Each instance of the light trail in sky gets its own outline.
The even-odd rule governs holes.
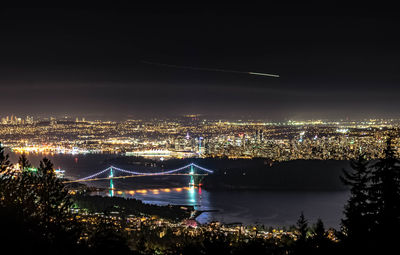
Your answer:
[[[280,76],[276,74],[263,73],[257,72],[251,72],[232,70],[223,69],[209,68],[197,67],[187,66],[175,65],[160,63],[146,61],[142,61],[142,63],[153,65],[168,67],[173,68],[185,69],[203,71],[222,72],[229,73],[233,73],[244,74],[262,76],[266,76],[270,77],[279,78]]]

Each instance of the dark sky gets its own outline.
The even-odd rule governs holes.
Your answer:
[[[0,115],[16,114],[20,115],[33,114],[56,115],[65,113],[96,118],[116,118],[158,116],[197,113],[235,118],[246,116],[275,120],[286,119],[392,117],[399,117],[400,101],[400,51],[399,22],[396,13],[370,6],[299,5],[143,5],[115,8],[77,9],[0,9]],[[172,65],[225,69],[279,74],[281,78],[275,78],[233,73],[205,71],[146,64],[142,61],[147,61]]]

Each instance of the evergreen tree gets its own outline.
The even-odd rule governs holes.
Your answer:
[[[312,231],[311,244],[312,242],[312,254],[336,254],[335,246],[334,246],[332,241],[328,238],[328,233],[325,229],[324,225],[321,219],[318,219]]]
[[[28,168],[32,167],[31,163],[30,163],[25,154],[22,154],[19,158],[18,162],[20,166],[21,170],[26,170]]]
[[[374,239],[383,242],[393,244],[395,243],[394,237],[398,236],[397,232],[400,227],[400,161],[396,158],[394,149],[392,146],[391,137],[387,141],[386,147],[384,151],[384,157],[374,164],[374,169],[372,173],[371,180],[370,195],[372,210],[374,218]]]
[[[307,238],[308,226],[308,221],[306,220],[303,212],[301,212],[301,214],[296,224],[298,233],[297,238],[298,241],[305,242]]]
[[[353,243],[363,242],[368,236],[371,230],[372,224],[370,207],[369,202],[369,183],[370,173],[369,164],[364,155],[362,154],[355,160],[351,160],[350,165],[353,171],[347,171],[343,170],[343,176],[341,176],[341,180],[345,185],[350,186],[351,195],[345,207],[344,213],[345,217],[342,221],[342,231],[344,234],[346,241]]]
[[[321,219],[318,219],[313,230],[313,239],[317,246],[317,247],[321,246],[321,245],[327,238],[327,234],[323,223]]]
[[[68,193],[60,179],[56,177],[53,165],[49,159],[44,158],[40,163],[39,167],[34,179],[35,183],[36,208],[36,212],[33,216],[37,221],[37,227],[35,231],[41,234],[43,241],[47,244],[49,251],[66,253],[70,253],[79,248],[77,241],[81,235],[82,231],[80,224],[76,221],[75,216],[70,212],[73,205],[72,199]]]
[[[12,180],[11,169],[10,171],[11,164],[9,160],[9,155],[5,153],[4,148],[0,141],[0,202],[4,200],[4,194],[6,194],[6,188],[8,185]]]
[[[297,222],[296,226],[297,238],[294,249],[295,254],[307,254],[309,253],[308,240],[307,236],[309,228],[308,226],[308,222],[305,218],[305,217],[302,211],[301,214]]]
[[[0,163],[1,167],[0,182],[0,240],[14,249],[15,253],[32,253],[39,252],[43,254],[57,254],[72,253],[78,249],[77,241],[79,240],[80,232],[79,226],[70,212],[72,203],[70,198],[62,183],[56,178],[51,162],[47,159],[43,159],[40,165],[38,172],[24,171],[13,171],[8,159],[8,155],[4,155],[4,148],[0,147]],[[29,162],[25,159],[22,159],[24,166],[28,166]]]
[[[49,159],[45,158],[41,161],[37,172],[35,181],[36,185],[35,191],[37,196],[37,214],[41,217],[42,221],[45,225],[51,223],[62,224],[68,222],[71,216],[70,209],[72,208],[73,202],[70,196],[61,181],[56,177],[52,162]]]
[[[0,144],[0,206],[4,207],[8,202],[9,200],[8,198],[11,193],[9,193],[14,191],[16,187],[13,187],[14,180],[14,176],[13,171],[11,168],[12,165],[9,160],[9,155],[5,153],[4,147],[3,147],[1,143]]]
[[[9,155],[7,154],[5,154],[4,148],[0,141],[0,174],[2,174],[6,171],[7,171],[11,164],[9,160]]]

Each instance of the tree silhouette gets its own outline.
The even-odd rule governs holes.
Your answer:
[[[0,141],[0,203],[4,203],[4,197],[7,193],[7,189],[12,181],[12,175],[11,164],[9,160],[9,155],[5,153],[4,147],[2,145]]]
[[[72,253],[78,249],[78,242],[80,234],[79,224],[75,221],[73,216],[70,211],[72,203],[70,198],[62,183],[55,176],[51,162],[47,159],[43,159],[37,172],[25,171],[17,172],[10,170],[8,156],[4,154],[4,149],[0,146],[0,163],[2,167],[2,173],[0,179],[0,237],[4,244],[12,246],[16,253],[39,252],[46,254],[50,253],[57,254]],[[23,239],[16,238],[19,236]]]
[[[3,174],[11,165],[10,161],[9,160],[9,155],[7,154],[5,154],[4,147],[3,148],[1,141],[0,143],[0,173]]]
[[[341,179],[344,184],[350,187],[351,196],[345,206],[344,213],[345,217],[342,221],[342,231],[346,240],[346,242],[359,245],[362,241],[363,243],[370,233],[372,226],[372,218],[369,197],[369,183],[371,172],[369,168],[369,164],[364,154],[360,154],[356,160],[351,160],[350,165],[353,171],[347,171],[343,170],[343,175]]]
[[[18,162],[20,166],[21,170],[26,170],[28,168],[32,167],[31,163],[30,163],[25,154],[22,154],[19,158]]]
[[[309,253],[308,240],[307,234],[309,229],[308,225],[308,221],[306,220],[304,215],[302,211],[296,225],[297,238],[294,249],[296,255],[297,254],[307,254]]]
[[[386,147],[384,151],[384,157],[374,164],[371,179],[370,196],[371,204],[374,220],[373,232],[374,238],[382,244],[394,244],[396,243],[395,239],[400,225],[400,170],[399,161],[395,156],[394,148],[392,146],[392,139],[390,138],[386,142]]]
[[[41,218],[45,228],[49,225],[59,224],[61,225],[70,223],[71,212],[70,209],[72,208],[73,202],[70,196],[61,181],[56,176],[54,170],[53,165],[49,159],[45,158],[40,163],[40,165],[36,174],[35,183],[35,191],[37,196],[37,200],[36,204],[37,208],[37,215]]]
[[[0,202],[1,204],[3,200],[4,202],[5,189],[10,181],[11,178],[8,173],[9,172],[9,168],[11,165],[9,159],[9,155],[7,154],[5,154],[4,148],[0,141]]]
[[[327,233],[326,233],[324,225],[321,219],[318,219],[313,230],[313,239],[317,245],[318,246],[322,243],[327,239]]]
[[[31,213],[36,211],[35,206],[34,186],[33,176],[31,176],[31,173],[25,172],[19,173],[13,170],[10,163],[8,159],[9,156],[4,154],[4,149],[0,144],[0,163],[1,167],[0,182],[0,206],[4,209],[5,207],[9,211],[14,210],[14,214],[19,217],[23,218],[28,217]]]
[[[324,225],[321,219],[318,219],[314,227],[313,226],[311,241],[312,250],[311,254],[337,254],[335,248],[336,248],[333,243],[328,237],[328,233],[325,229]]]

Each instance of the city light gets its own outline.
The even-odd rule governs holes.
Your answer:
[[[145,121],[141,120],[129,120],[120,122],[79,120],[70,122],[64,122],[55,118],[49,122],[39,118],[29,119],[29,124],[16,121],[25,118],[12,116],[12,123],[10,117],[5,117],[0,127],[0,138],[5,146],[9,147],[15,153],[56,155],[57,154],[83,155],[88,154],[115,154],[136,157],[143,157],[160,161],[171,159],[221,157],[249,159],[257,157],[269,158],[275,161],[287,161],[299,159],[331,159],[340,160],[354,158],[358,152],[355,148],[362,147],[364,152],[371,158],[379,158],[383,152],[383,144],[378,142],[385,140],[389,131],[400,127],[400,121],[393,119],[385,120],[371,119],[360,121],[324,121],[320,120],[277,122],[204,120],[195,125],[189,121],[186,124],[174,119]],[[393,142],[400,145],[400,137],[394,137]],[[117,125],[120,132],[115,132]],[[10,133],[15,134],[11,139]]]

